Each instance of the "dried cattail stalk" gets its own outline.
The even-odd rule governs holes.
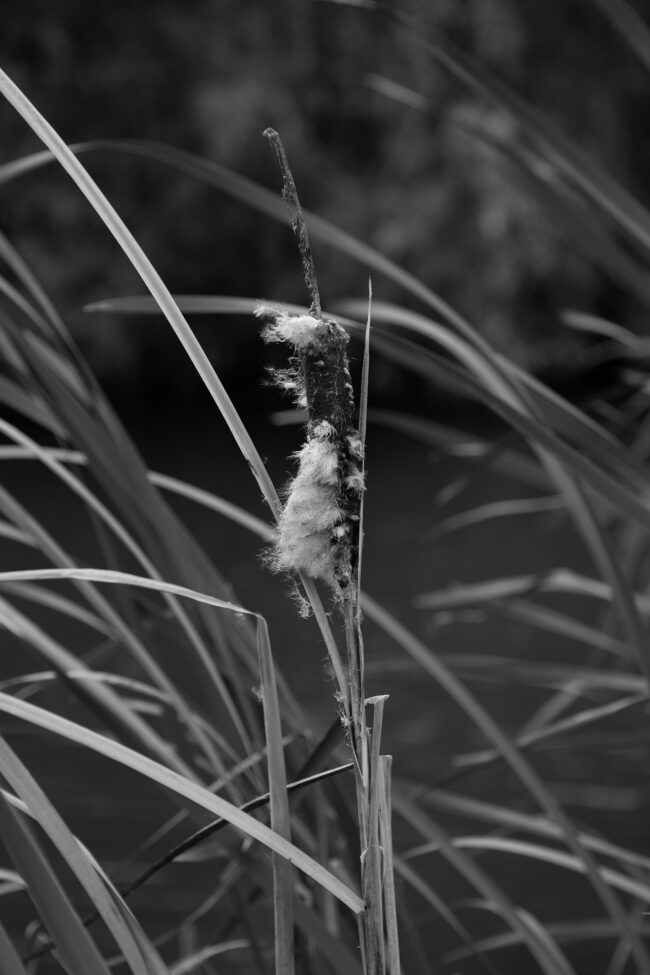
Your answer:
[[[358,548],[360,496],[365,486],[360,464],[363,456],[363,447],[353,423],[354,402],[347,357],[348,335],[336,322],[322,320],[311,315],[290,315],[281,309],[261,305],[255,313],[270,320],[264,331],[265,341],[289,343],[293,351],[289,369],[276,374],[276,384],[293,393],[297,403],[308,410],[307,440],[297,454],[298,472],[290,484],[279,526],[279,534],[272,561],[277,570],[301,572],[327,582],[338,595],[345,595],[353,581]]]

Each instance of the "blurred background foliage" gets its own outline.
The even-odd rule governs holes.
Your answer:
[[[558,312],[567,306],[610,317],[639,330],[645,311],[568,239],[489,143],[513,124],[504,111],[490,106],[448,75],[412,37],[381,13],[322,2],[238,0],[142,0],[128,5],[114,0],[25,0],[4,21],[0,42],[2,64],[68,142],[120,137],[156,140],[204,155],[280,192],[280,176],[262,130],[270,124],[282,134],[304,205],[382,251],[437,290],[500,348],[541,372],[580,371],[580,346],[558,326]],[[648,76],[592,0],[404,0],[399,9],[457,44],[527,98],[637,196],[648,203]],[[84,314],[85,302],[143,291],[142,285],[70,181],[54,167],[46,167],[0,191],[0,225],[37,272],[105,383],[150,395],[173,388],[188,395],[195,383],[191,368],[179,366],[175,341],[161,319]],[[174,292],[258,296],[278,300],[306,300],[294,242],[287,229],[194,180],[147,159],[99,152],[83,157]],[[255,326],[244,319],[199,319],[196,330],[225,379],[255,388],[266,352],[250,339]],[[367,293],[366,272],[342,256],[317,246],[315,252],[325,307],[342,297]],[[2,162],[40,148],[21,120],[5,105],[1,106]],[[385,93],[387,81],[425,97],[425,110],[408,106]],[[386,300],[405,300],[394,284],[375,280],[375,292]],[[394,371],[377,365],[375,383],[400,386]]]

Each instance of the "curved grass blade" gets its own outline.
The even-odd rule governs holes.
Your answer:
[[[62,960],[71,975],[110,975],[110,970],[87,933],[59,882],[28,827],[0,791],[0,834],[14,864],[26,882],[30,897],[55,943]]]
[[[66,863],[86,892],[114,938],[133,974],[138,975],[164,975],[166,969],[157,953],[147,939],[127,907],[105,877],[100,876],[34,779],[4,739],[0,737],[0,770],[3,777],[28,807],[36,820],[62,856]]]
[[[175,755],[174,750],[117,695],[108,687],[92,682],[80,686],[78,682],[70,682],[67,677],[68,672],[77,671],[93,675],[80,661],[28,618],[13,607],[4,599],[0,597],[0,624],[33,648],[39,656],[47,662],[67,685],[91,710],[99,713],[111,729],[117,730],[126,737],[127,741],[134,742],[151,754],[183,774],[192,774],[185,763]]]
[[[549,821],[547,817],[525,813],[508,807],[461,795],[441,789],[436,789],[419,795],[420,802],[438,811],[449,812],[490,824],[500,830],[509,831],[515,830],[559,841],[561,835],[557,825]],[[590,833],[581,832],[580,836],[583,843],[600,855],[613,860],[623,868],[631,867],[645,875],[650,869],[650,857],[613,843]]]
[[[394,17],[408,28],[411,41],[425,50],[464,85],[480,96],[505,109],[512,115],[524,131],[544,153],[552,164],[606,214],[647,250],[650,246],[650,215],[640,202],[599,168],[592,156],[565,137],[545,116],[469,56],[447,41],[428,39],[419,25],[406,15],[397,12]]]
[[[584,941],[590,944],[594,941],[615,939],[619,936],[616,928],[611,923],[601,918],[582,921],[568,922],[549,922],[547,927],[552,936],[560,943],[567,943]],[[476,942],[476,947],[485,952],[499,950],[520,944],[522,940],[516,932],[509,932],[502,935],[498,935],[482,939]],[[471,956],[466,949],[461,948],[447,953],[443,959],[444,964],[452,965]],[[645,925],[640,931],[641,936],[647,936],[650,932],[650,925]]]
[[[543,925],[526,923],[520,910],[513,905],[503,891],[485,872],[476,861],[465,855],[434,819],[403,798],[395,796],[393,802],[396,812],[424,838],[438,844],[441,853],[472,886],[494,905],[499,914],[520,937],[542,970],[549,975],[575,975],[573,968]]]
[[[534,770],[479,702],[445,665],[445,664],[390,614],[367,595],[361,600],[366,615],[378,625],[447,692],[499,751],[533,798],[560,829],[567,847],[584,865],[591,885],[606,909],[608,914],[620,927],[621,936],[632,948],[640,968],[650,967],[650,962],[645,947],[631,927],[620,903],[600,874],[598,866],[590,852],[582,844],[575,826],[547,787]]]
[[[530,600],[518,598],[508,599],[498,599],[489,606],[490,611],[578,642],[592,649],[602,650],[619,658],[630,661],[636,658],[634,650],[627,644],[604,631],[588,625],[568,615],[537,604]]]
[[[431,906],[467,947],[469,957],[475,957],[490,975],[498,975],[497,971],[488,958],[484,957],[477,947],[477,943],[442,896],[438,894],[432,885],[427,881],[402,857],[397,857],[394,864],[396,873],[427,903]]]
[[[516,498],[487,503],[446,518],[438,523],[426,533],[426,540],[437,540],[450,533],[471,527],[496,518],[507,518],[544,512],[564,510],[566,504],[561,497],[555,495],[541,498]]]
[[[33,451],[40,460],[93,510],[152,578],[160,580],[160,575],[154,565],[138,543],[122,524],[87,486],[49,454],[42,451],[38,444],[11,424],[0,418],[0,430],[11,439]],[[190,618],[168,590],[160,590],[206,672],[221,699],[242,742],[247,747],[251,744],[240,715],[232,700],[230,693],[206,645]],[[218,771],[220,764],[219,757],[194,722],[192,726],[201,746]],[[180,696],[169,680],[163,677],[165,688],[180,702]],[[181,706],[180,713],[184,710]]]
[[[214,795],[197,783],[179,775],[170,769],[108,738],[34,705],[0,693],[0,710],[90,749],[133,770],[168,789],[190,802],[231,823],[236,829],[282,856],[331,893],[356,914],[364,910],[363,901],[354,891],[297,847],[278,836],[275,832],[222,798]],[[213,597],[203,596],[208,603]]]
[[[545,863],[559,866],[578,873],[585,873],[584,862],[578,857],[541,845],[505,837],[487,836],[454,837],[452,843],[459,848],[498,851],[539,860]],[[600,867],[602,878],[610,885],[637,898],[646,904],[650,902],[650,885],[605,867]]]
[[[580,711],[570,716],[527,732],[521,732],[513,739],[518,748],[522,749],[557,736],[566,734],[594,723],[643,703],[648,700],[648,694],[644,691],[630,696],[602,705]],[[453,764],[458,767],[477,766],[492,762],[501,757],[493,749],[455,756]]]
[[[590,2],[602,12],[637,56],[646,69],[650,70],[650,28],[633,6],[625,0],[590,0]]]
[[[260,487],[272,511],[277,514],[280,510],[279,499],[262,461],[246,429],[203,350],[176,305],[166,286],[126,226],[71,150],[4,71],[0,71],[0,91],[46,146],[82,192],[110,231],[149,290],[159,303],[161,308],[229,426]]]
[[[212,959],[231,951],[241,950],[249,947],[249,942],[243,939],[239,939],[216,944],[203,946],[203,947],[177,962],[170,968],[170,975],[187,975],[199,967],[203,967],[208,962]]]

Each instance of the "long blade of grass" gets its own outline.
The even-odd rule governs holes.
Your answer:
[[[366,595],[363,600],[364,612],[376,623],[413,659],[447,692],[499,751],[525,787],[561,830],[567,846],[583,863],[592,886],[611,917],[619,924],[622,937],[632,947],[639,966],[650,968],[650,959],[636,932],[632,930],[620,903],[604,880],[593,857],[580,841],[576,828],[548,788],[525,758],[517,749],[479,702],[443,663],[439,658],[435,655],[389,613]]]
[[[578,331],[600,336],[628,348],[639,351],[645,350],[646,344],[643,338],[626,328],[617,324],[596,316],[572,310],[565,310],[561,316],[562,323],[568,327]]]
[[[235,198],[283,223],[290,223],[290,216],[281,200],[272,192],[218,164],[163,144],[133,140],[104,140],[74,145],[67,150],[73,153],[102,150],[122,152],[146,157],[169,165],[222,190]],[[454,327],[485,349],[485,344],[466,321],[438,295],[416,278],[380,253],[324,219],[304,210],[307,228],[312,239],[318,239],[397,283],[439,314]],[[0,166],[0,184],[52,161],[52,157],[44,152]]]
[[[527,732],[519,733],[514,739],[518,748],[522,749],[557,736],[569,733],[636,706],[646,701],[649,697],[645,691],[602,705],[580,711],[570,716]],[[500,756],[493,750],[484,751],[455,756],[453,764],[458,767],[477,766],[492,762]]]
[[[600,9],[646,68],[650,71],[650,28],[633,6],[625,0],[589,0],[593,5]]]
[[[522,856],[565,868],[578,873],[585,873],[584,863],[580,858],[549,847],[524,841],[511,839],[506,837],[486,836],[465,836],[452,839],[453,844],[459,848],[498,851]],[[605,867],[600,867],[601,873],[608,884],[637,898],[647,904],[650,900],[650,885]]]
[[[632,648],[622,641],[601,630],[583,623],[569,615],[537,604],[529,599],[498,599],[489,606],[490,611],[581,643],[592,649],[602,650],[622,659],[629,661],[636,657]]]
[[[34,451],[38,458],[85,502],[101,519],[154,580],[162,578],[156,568],[138,543],[113,514],[83,482],[46,452],[42,451],[37,443],[6,421],[0,418],[0,431],[16,442]],[[190,618],[169,590],[160,590],[183,631],[186,635],[221,699],[244,746],[250,745],[250,740],[239,713],[233,702],[226,684],[202,638]],[[217,756],[194,722],[192,726],[207,754],[219,770],[220,764]],[[179,696],[169,681],[165,681],[166,686],[178,700]]]
[[[130,912],[117,893],[103,877],[98,874],[36,781],[5,740],[0,737],[0,772],[19,797],[27,804],[36,820],[57,849],[86,892],[105,923],[134,975],[164,975],[166,968]],[[124,915],[129,915],[129,924],[125,922]]]
[[[471,90],[508,111],[523,129],[546,154],[552,163],[623,229],[647,249],[650,245],[650,215],[640,202],[601,170],[591,155],[577,146],[567,138],[538,110],[533,107],[469,56],[449,42],[438,37],[434,40],[407,16],[397,13],[395,18],[407,26],[411,42],[424,49],[449,72]]]
[[[385,974],[383,887],[379,829],[380,819],[380,806],[383,800],[382,784],[380,766],[380,750],[384,705],[388,695],[382,695],[365,702],[372,706],[371,731],[371,744],[369,760],[369,779],[370,787],[367,799],[367,842],[361,854],[362,888],[365,894],[367,906],[367,923],[364,930],[365,938],[365,958],[368,971],[381,975]]]
[[[547,817],[522,812],[509,807],[446,791],[442,789],[436,789],[419,795],[419,802],[439,811],[449,812],[490,824],[498,829],[508,831],[516,830],[556,840],[560,839],[561,834],[556,824],[549,821]],[[622,867],[631,867],[646,874],[650,868],[650,857],[613,843],[590,833],[581,832],[581,840],[598,854],[615,861]]]
[[[14,273],[25,289],[31,296],[33,300],[41,309],[50,323],[61,336],[65,335],[65,330],[61,319],[54,305],[26,262],[4,234],[0,231],[0,257]]]
[[[368,306],[366,326],[364,337],[364,346],[362,366],[361,384],[359,398],[359,418],[358,427],[359,439],[362,445],[361,473],[364,484],[366,476],[366,442],[368,411],[369,376],[370,368],[370,344],[372,309],[372,284],[370,279],[368,285]],[[361,589],[362,573],[362,561],[364,537],[364,510],[365,492],[362,492],[359,504],[358,544],[356,574],[356,588],[359,593]],[[358,617],[356,626],[360,627],[360,621]],[[357,601],[357,616],[359,611],[359,605]]]
[[[618,932],[611,922],[599,918],[582,921],[568,922],[552,922],[547,924],[548,930],[555,939],[561,943],[586,941],[589,945],[595,941],[613,939],[618,938]],[[476,942],[477,947],[486,952],[503,949],[519,944],[522,940],[516,932],[509,932],[502,935],[498,935],[482,939]],[[471,953],[466,949],[461,948],[446,954],[443,959],[444,963],[452,965],[469,957]],[[641,929],[640,934],[646,937],[650,930],[650,925],[646,925]]]
[[[436,540],[452,532],[468,528],[496,518],[506,518],[543,512],[562,510],[566,505],[562,498],[554,495],[549,497],[533,498],[516,498],[487,503],[474,508],[446,518],[435,525],[426,535],[427,540]]]
[[[477,379],[481,389],[480,396],[503,413],[514,426],[521,417],[522,423],[521,432],[534,443],[536,432],[542,446],[550,445],[547,437],[553,430],[577,444],[582,451],[588,450],[604,465],[613,470],[640,493],[647,495],[647,489],[645,472],[615,438],[574,406],[561,398],[542,383],[500,356],[499,361],[511,378],[525,384],[527,393],[532,395],[535,406],[541,410],[548,426],[526,415],[519,404],[513,409],[512,398],[505,398],[499,390],[496,397],[487,381],[482,363],[465,342],[452,335],[438,323],[425,316],[386,302],[375,302],[373,313],[375,322],[402,326],[433,341],[447,350]],[[358,300],[348,300],[340,304],[348,315],[359,316],[363,307]],[[426,350],[421,350],[421,355],[426,356]]]
[[[636,649],[646,676],[650,681],[650,657],[644,628],[630,593],[630,587],[614,550],[610,537],[600,524],[592,504],[579,479],[574,476],[583,465],[584,459],[579,452],[569,448],[539,421],[538,409],[530,411],[528,403],[523,399],[517,402],[517,386],[514,392],[494,369],[492,364],[466,342],[433,322],[426,323],[422,316],[394,308],[389,311],[405,324],[435,340],[449,350],[483,385],[488,396],[496,397],[495,409],[506,411],[517,428],[527,427],[532,444],[549,473],[566,498],[577,525],[594,560],[612,589],[617,610],[627,631],[629,641]],[[594,480],[599,480],[599,469],[589,461],[590,475],[587,483],[594,488]],[[647,497],[645,477],[638,489]],[[649,514],[647,504],[640,503],[637,510]],[[609,477],[610,482],[616,486],[617,480]],[[382,307],[383,313],[388,313],[388,308]],[[614,451],[610,445],[609,455]]]
[[[28,975],[27,971],[23,964],[14,946],[2,924],[0,924],[0,975]]]
[[[392,829],[392,785],[391,778],[392,756],[381,756],[379,765],[380,783],[382,793],[379,828],[381,848],[383,852],[383,885],[387,964],[389,975],[400,975],[401,969],[397,901],[395,886]]]
[[[246,429],[219,379],[165,285],[121,219],[72,152],[53,129],[5,73],[0,71],[0,90],[47,146],[89,201],[114,236],[160,306],[223,415],[242,453],[246,459],[275,518],[279,518],[281,507],[276,491]],[[314,612],[330,655],[341,693],[345,691],[344,673],[335,639],[313,582],[303,577],[303,585],[314,608]],[[226,689],[206,652],[200,655],[221,695],[225,695],[226,705],[241,735],[243,731],[236,709],[231,707]]]
[[[55,943],[62,960],[71,975],[110,975],[110,971],[74,910],[66,894],[31,832],[20,816],[0,792],[0,834],[12,860],[26,882],[30,897]]]
[[[216,944],[204,946],[174,964],[170,970],[171,975],[187,975],[196,969],[204,966],[212,959],[231,951],[241,950],[249,947],[249,941],[242,939],[239,939]]]
[[[438,914],[454,932],[460,941],[467,946],[469,955],[475,957],[490,975],[498,975],[497,971],[488,958],[484,958],[478,949],[473,949],[477,943],[446,901],[443,895],[437,893],[434,887],[406,861],[404,857],[396,857],[394,866],[397,874]]]
[[[143,669],[154,680],[157,685],[166,691],[174,702],[178,715],[184,721],[193,711],[180,695],[174,685],[133,631],[122,619],[100,592],[89,581],[79,580],[78,587],[89,602],[107,622],[113,632],[130,651]],[[73,561],[36,519],[6,491],[0,487],[0,508],[32,536],[40,548],[54,564],[62,568],[74,568]],[[178,771],[191,774],[188,769],[175,754],[169,754],[166,760],[171,761]],[[144,734],[141,739],[147,749],[153,744],[150,735]],[[212,750],[206,746],[202,737],[199,744],[208,756]],[[165,753],[158,748],[155,752],[160,758]],[[34,456],[39,457],[28,447],[22,447]],[[41,640],[34,644],[38,647],[44,645]]]
[[[611,590],[607,584],[566,568],[561,568],[538,574],[524,574],[465,585],[454,585],[447,589],[415,596],[414,605],[420,608],[439,610],[471,605],[511,596],[525,595],[536,592],[551,592],[580,595],[607,602],[612,599]],[[650,614],[650,597],[637,593],[635,598],[640,611],[647,615]]]
[[[57,674],[81,699],[92,711],[97,711],[111,729],[118,730],[129,741],[145,748],[147,752],[174,768],[182,774],[192,774],[187,765],[174,754],[174,750],[117,695],[108,687],[92,682],[81,686],[76,682],[69,683],[67,673],[74,670],[93,675],[78,659],[28,618],[5,600],[0,598],[0,624],[34,649],[38,655],[54,668]]]
[[[271,828],[288,842],[292,839],[280,711],[271,646],[266,621],[258,619],[258,650],[262,692],[265,732],[267,747],[270,802]],[[295,968],[294,944],[293,877],[293,869],[288,861],[274,854],[273,862],[275,952],[275,965],[276,975],[293,975]]]
[[[34,705],[0,693],[0,710],[97,752],[147,777],[192,803],[229,822],[240,831],[288,860],[335,896],[357,915],[364,910],[363,901],[354,891],[297,847],[280,837],[272,830],[220,797],[212,794],[200,785],[108,738]],[[214,597],[205,597],[208,602]]]
[[[211,364],[179,310],[166,286],[122,220],[71,150],[4,71],[0,71],[0,91],[51,152],[88,200],[125,253],[147,287],[155,298],[229,426],[243,454],[255,476],[262,492],[273,512],[279,515],[280,505],[275,489],[246,429]]]
[[[465,855],[434,819],[403,798],[395,795],[393,802],[396,812],[424,838],[437,843],[442,854],[471,885],[491,902],[511,928],[518,933],[543,972],[555,975],[576,975],[571,965],[543,926],[526,924],[521,912],[510,901],[503,891],[487,874],[476,861]]]

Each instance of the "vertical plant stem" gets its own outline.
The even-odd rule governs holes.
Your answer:
[[[343,618],[349,668],[341,684],[341,707],[354,764],[361,860],[360,865],[361,885],[365,908],[359,922],[364,975],[386,975],[384,916],[383,856],[380,841],[386,842],[386,788],[382,774],[380,744],[384,697],[372,700],[374,711],[372,737],[367,726],[364,669],[364,649],[361,625],[360,594],[365,438],[368,382],[371,287],[369,301],[358,430],[353,423],[354,403],[346,349],[349,337],[337,323],[323,320],[317,279],[304,217],[284,148],[277,132],[269,128],[264,132],[276,151],[283,177],[283,198],[292,211],[292,225],[298,240],[307,286],[312,299],[309,315],[297,316],[269,307],[258,308],[258,314],[270,315],[273,320],[264,333],[267,341],[289,342],[294,351],[290,369],[280,378],[283,388],[293,390],[308,412],[307,440],[298,455],[299,468],[289,490],[286,504],[279,520],[279,538],[276,546],[275,567],[322,579],[331,588]],[[399,975],[393,946],[391,975]]]

